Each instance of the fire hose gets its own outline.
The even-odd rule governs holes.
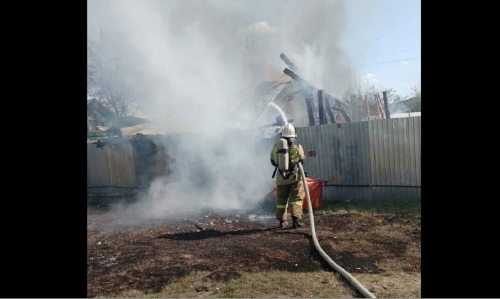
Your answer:
[[[351,275],[346,271],[335,263],[322,249],[320,246],[316,236],[315,229],[313,211],[309,193],[309,190],[304,171],[301,163],[300,162],[296,164],[298,164],[304,186],[305,191],[307,199],[308,211],[310,223],[312,239],[316,249],[324,260],[335,270],[339,273],[345,278],[361,293],[367,298],[377,298],[372,294]]]

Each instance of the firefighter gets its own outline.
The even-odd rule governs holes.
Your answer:
[[[304,186],[297,163],[303,163],[305,156],[302,146],[298,143],[294,143],[292,140],[297,138],[294,127],[290,123],[286,123],[281,133],[281,138],[273,147],[270,154],[270,162],[275,168],[274,176],[276,177],[276,192],[277,196],[276,205],[276,217],[279,222],[279,227],[283,228],[288,225],[287,218],[287,208],[290,204],[292,208],[291,214],[293,220],[291,228],[303,227],[302,216],[303,201],[305,194]]]

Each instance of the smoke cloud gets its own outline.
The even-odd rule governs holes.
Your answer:
[[[333,95],[341,93],[351,77],[347,68],[348,58],[340,46],[345,20],[345,1],[263,0],[148,0],[88,0],[88,35],[96,35],[101,31],[120,35],[132,54],[124,63],[134,67],[126,68],[130,82],[140,88],[144,96],[144,115],[137,115],[155,121],[187,122],[195,125],[198,133],[178,139],[175,152],[169,154],[183,165],[177,179],[160,178],[152,183],[149,193],[144,195],[144,199],[132,206],[140,217],[147,218],[163,217],[170,213],[201,208],[238,209],[254,206],[275,185],[271,176],[273,168],[268,160],[272,144],[259,145],[248,133],[233,130],[234,120],[227,113],[241,97],[241,91],[265,81],[274,81],[281,77],[286,64],[279,57],[282,52],[298,67],[297,72],[303,79]],[[256,126],[276,122],[273,117]],[[172,144],[165,144],[166,148],[172,148]],[[265,109],[276,110],[271,106]]]

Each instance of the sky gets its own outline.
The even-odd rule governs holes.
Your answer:
[[[135,63],[140,64],[141,72],[132,81],[149,89],[150,99],[157,100],[168,93],[178,98],[191,98],[203,96],[209,93],[219,98],[252,84],[279,79],[287,65],[278,57],[282,53],[286,55],[298,66],[297,74],[308,82],[334,96],[340,96],[350,83],[355,82],[363,87],[373,86],[377,88],[392,89],[403,98],[411,97],[414,87],[421,89],[421,0],[190,0],[88,0],[88,34],[95,35],[100,30],[123,33],[128,43],[138,51]],[[223,109],[223,104],[200,107],[201,111]],[[165,109],[170,107],[161,104]]]
[[[97,0],[87,0],[87,35],[96,37],[100,31],[121,36],[120,51],[128,51],[129,55],[122,57],[121,68],[130,82],[145,94],[145,115],[136,115],[152,120],[189,121],[198,125],[201,132],[207,132],[206,137],[180,144],[179,148],[190,153],[191,160],[187,157],[185,173],[208,172],[212,185],[210,189],[190,190],[189,195],[181,189],[175,192],[171,181],[158,181],[151,185],[155,187],[144,199],[147,204],[140,209],[164,213],[176,203],[191,203],[196,194],[203,194],[202,202],[216,206],[241,207],[261,200],[267,187],[273,187],[268,149],[251,152],[252,145],[240,146],[244,143],[227,141],[229,150],[220,149],[222,130],[230,125],[228,118],[224,116],[238,99],[242,89],[250,88],[264,81],[274,81],[283,76],[283,70],[288,67],[280,57],[283,52],[297,67],[296,74],[317,88],[325,90],[328,94],[340,98],[345,89],[354,82],[362,87],[374,86],[378,88],[392,89],[403,98],[411,96],[413,86],[420,89],[421,75],[421,0]],[[247,179],[247,169],[251,169],[252,180]],[[220,161],[221,163],[199,163],[203,161]],[[265,123],[273,123],[276,119],[268,119]],[[238,184],[227,184],[236,180]]]
[[[349,35],[345,36],[342,42],[343,47],[349,52],[350,63],[360,83],[374,85],[378,88],[393,88],[402,98],[413,95],[414,87],[421,91],[421,0],[352,0],[347,7],[347,23]]]

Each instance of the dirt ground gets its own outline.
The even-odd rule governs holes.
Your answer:
[[[116,217],[105,207],[87,207],[87,297],[94,297],[105,294],[118,294],[126,290],[138,290],[148,294],[159,292],[162,288],[194,270],[210,273],[204,278],[214,281],[224,281],[238,277],[240,272],[257,272],[265,270],[274,270],[310,272],[332,269],[316,250],[313,242],[308,213],[304,214],[303,220],[307,227],[296,229],[289,228],[279,229],[272,213],[262,216],[234,211],[217,212],[201,211],[195,217],[162,219],[134,225],[116,221]],[[398,270],[401,274],[419,277],[421,269],[421,254],[420,215],[366,215],[351,212],[337,213],[313,214],[316,236],[323,251],[339,266],[354,276],[365,273],[374,274]],[[371,285],[368,290],[377,288]]]

